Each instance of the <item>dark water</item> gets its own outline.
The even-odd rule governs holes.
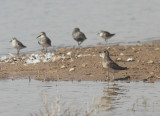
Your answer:
[[[88,108],[89,104],[97,103],[99,106],[100,113],[96,116],[105,116],[103,115],[117,116],[121,115],[122,116],[152,116],[150,115],[159,116],[160,114],[160,97],[159,99],[160,93],[160,83],[151,83],[135,82],[127,83],[119,82],[114,85],[111,82],[108,89],[108,82],[89,82],[91,81],[83,82],[44,82],[33,80],[29,83],[29,80],[14,80],[16,81],[8,80],[0,80],[0,116],[29,116],[31,112],[32,114],[36,113],[39,114],[39,110],[45,112],[42,97],[44,93],[48,100],[50,109],[50,104],[56,102],[56,98],[60,96],[60,101],[62,104],[65,103],[65,105],[62,105],[60,109],[63,113],[63,107],[69,107],[73,106],[79,110],[81,109],[82,116]]]
[[[108,43],[116,43],[118,42],[123,43],[139,41],[143,41],[154,40],[159,39],[160,35],[160,22],[159,24],[160,16],[160,0],[100,0],[81,0],[77,1],[73,0],[44,0],[28,0],[1,0],[0,3],[1,4],[0,11],[0,41],[0,54],[3,55],[10,53],[16,53],[9,42],[12,37],[16,37],[28,47],[22,51],[28,53],[36,51],[41,48],[37,43],[36,37],[38,36],[41,31],[45,31],[52,41],[52,45],[55,47],[72,46],[77,44],[72,38],[71,33],[74,27],[79,27],[86,35],[88,39],[83,43],[83,46],[92,45],[96,45],[97,41],[103,43],[104,41],[99,37],[95,34],[101,29],[109,31],[112,33],[116,33],[116,36],[111,39]]]

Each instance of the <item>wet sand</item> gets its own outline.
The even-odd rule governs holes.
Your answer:
[[[138,81],[142,80],[147,82],[151,82],[158,81],[160,80],[160,46],[158,45],[143,45],[139,46],[135,45],[131,46],[132,45],[127,45],[123,46],[109,46],[85,48],[60,48],[60,49],[56,51],[55,55],[57,56],[55,61],[53,62],[45,62],[47,63],[42,62],[34,64],[26,64],[25,62],[11,63],[10,62],[6,63],[0,63],[0,78],[10,78],[14,79],[21,78],[30,78],[30,79],[34,78],[40,80],[47,81],[54,80],[52,81],[57,81],[61,80],[66,81],[76,80],[79,81],[83,80],[90,81],[106,81],[106,75],[107,71],[102,67],[101,63],[102,59],[100,56],[99,52],[104,51],[102,50],[108,49],[110,53],[111,58],[118,64],[121,66],[130,68],[128,70],[120,71],[117,73],[115,73],[115,80]],[[112,78],[112,74],[110,72],[110,78]],[[126,61],[130,59],[134,60],[132,61]],[[65,58],[59,57],[60,56],[65,56]],[[71,53],[72,54],[68,54],[66,53]]]

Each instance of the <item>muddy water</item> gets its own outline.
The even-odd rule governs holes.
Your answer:
[[[46,97],[47,96],[49,104],[54,102],[55,104],[56,98],[60,96],[60,100],[61,104],[65,103],[65,107],[77,106],[75,108],[81,109],[82,116],[90,104],[97,105],[100,107],[98,109],[100,112],[98,116],[110,115],[111,116],[123,115],[122,116],[128,115],[132,116],[155,115],[155,116],[160,114],[160,89],[159,91],[160,86],[159,83],[151,83],[135,82],[127,83],[119,82],[114,85],[110,83],[109,88],[107,82],[49,82],[44,82],[33,80],[30,82],[27,80],[14,80],[16,81],[8,80],[0,80],[0,116],[29,116],[31,112],[32,114],[37,113],[39,114],[39,110],[45,112],[42,97],[45,92]],[[64,105],[62,105],[60,110],[64,111],[63,110]],[[97,100],[93,100],[94,97]]]
[[[109,31],[112,33],[116,33],[116,36],[112,38],[109,42],[114,43],[118,42],[123,43],[138,41],[142,41],[160,39],[159,29],[160,25],[159,21],[160,19],[160,1],[158,0],[103,0],[82,0],[78,1],[72,0],[44,0],[33,1],[23,0],[13,0],[15,1],[7,0],[1,0],[0,3],[2,5],[0,8],[0,42],[0,55],[11,53],[16,53],[9,42],[12,37],[16,37],[24,43],[28,47],[22,51],[28,53],[37,51],[41,48],[38,44],[36,38],[41,31],[45,31],[52,41],[52,45],[55,47],[72,46],[77,44],[72,38],[71,33],[74,27],[79,27],[86,35],[88,39],[83,43],[83,46],[90,45],[96,45],[97,42],[105,42],[95,34],[102,29]]]

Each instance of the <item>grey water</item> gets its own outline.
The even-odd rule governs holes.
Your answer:
[[[42,31],[46,32],[46,33],[51,40],[54,48],[72,46],[77,45],[77,43],[73,40],[71,35],[73,28],[78,27],[85,33],[88,39],[84,42],[82,46],[86,46],[90,45],[95,46],[99,42],[104,43],[103,39],[96,35],[99,30],[105,30],[117,34],[113,38],[109,40],[109,43],[124,43],[140,41],[145,41],[156,40],[160,39],[160,22],[159,24],[160,16],[160,1],[158,0],[95,0],[39,0],[1,0],[0,3],[1,4],[0,11],[0,55],[5,55],[9,53],[16,53],[16,50],[12,48],[11,44],[9,42],[12,37],[17,37],[23,44],[28,47],[21,52],[27,53],[31,53],[37,51],[42,48],[38,45],[36,38]]]
[[[160,83],[153,83],[133,82],[129,83],[121,82],[116,82],[116,86],[111,83],[108,88],[108,82],[99,82],[85,81],[79,82],[75,81],[71,82],[64,81],[60,82],[44,82],[32,79],[30,83],[27,79],[13,80],[7,79],[9,80],[0,80],[0,116],[30,116],[30,113],[35,114],[40,114],[40,110],[45,113],[45,109],[42,98],[43,94],[45,94],[49,104],[48,106],[50,110],[50,105],[51,103],[55,104],[56,98],[60,96],[60,102],[62,103],[61,110],[63,110],[64,103],[70,107],[73,106],[79,110],[80,110],[80,113],[84,113],[88,108],[89,104],[93,104],[94,102],[99,104],[99,113],[95,116],[102,116],[106,115],[113,116],[129,116],[127,115],[134,116],[152,116],[150,115],[159,116],[160,114],[160,97],[159,99],[160,93]],[[96,98],[96,100],[93,99]]]

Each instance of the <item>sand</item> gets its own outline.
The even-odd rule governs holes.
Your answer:
[[[26,64],[25,62],[9,63],[11,62],[5,63],[0,63],[0,78],[4,79],[9,78],[15,79],[20,78],[27,78],[32,79],[32,78],[45,81],[70,81],[74,80],[81,81],[106,81],[106,75],[107,71],[103,68],[101,63],[102,59],[99,52],[104,51],[102,50],[108,49],[110,53],[110,57],[118,64],[121,66],[130,68],[128,70],[120,71],[117,73],[115,73],[115,80],[118,81],[124,80],[129,82],[132,81],[139,81],[152,82],[159,81],[160,79],[160,46],[156,45],[125,45],[123,46],[106,46],[86,48],[60,48],[60,49],[56,51],[55,55],[57,56],[55,62],[41,62],[34,64]],[[112,73],[109,75],[110,81],[114,81],[112,79]],[[65,56],[65,58],[59,57],[58,56]]]

